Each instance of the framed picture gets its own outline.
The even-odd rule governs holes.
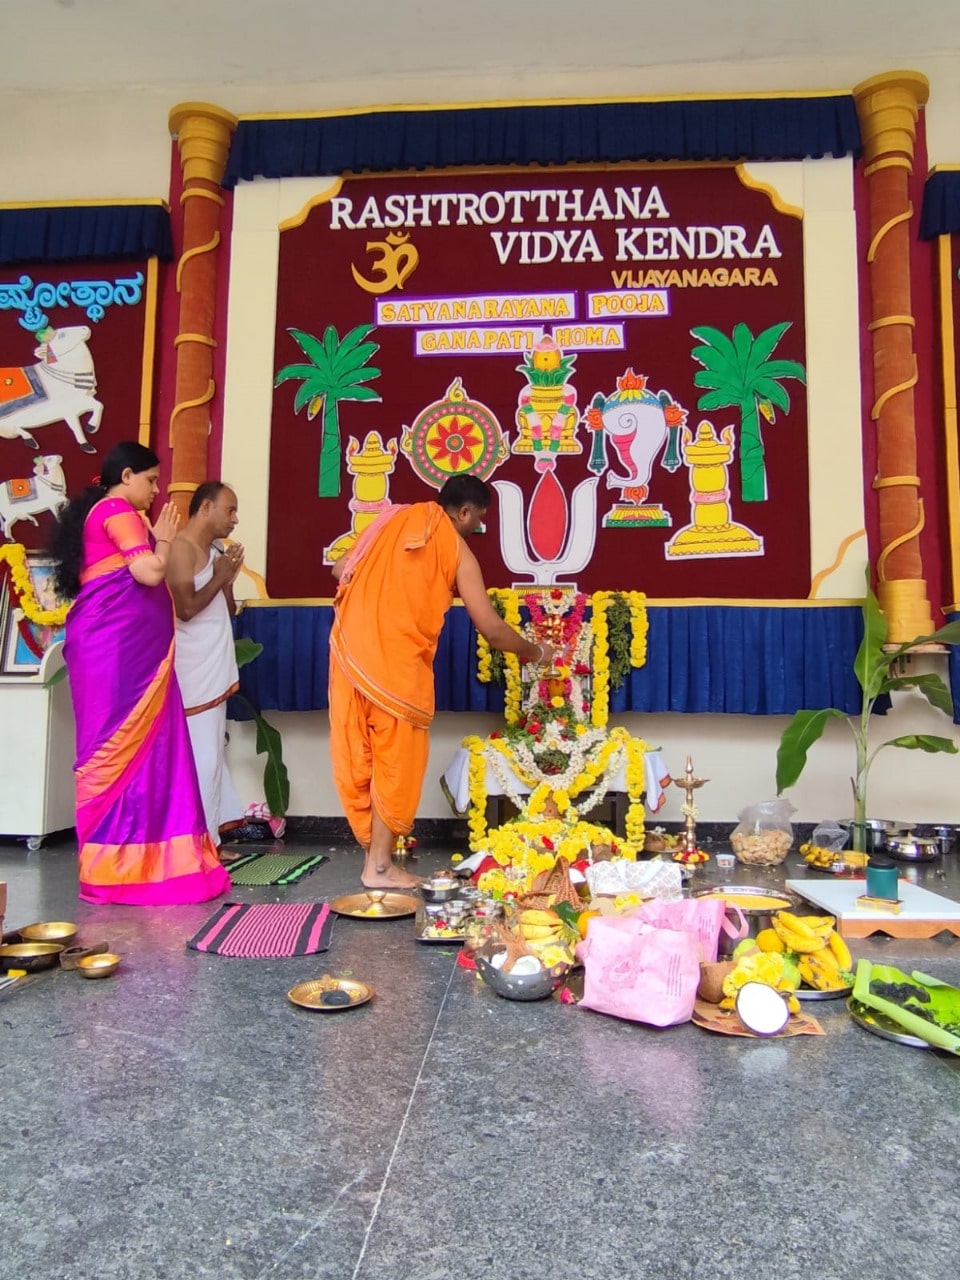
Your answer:
[[[0,668],[3,675],[36,675],[39,671],[42,655],[36,653],[29,642],[29,625],[21,608],[14,608],[9,610],[4,630],[2,662]]]

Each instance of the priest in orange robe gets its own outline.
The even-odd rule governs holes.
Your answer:
[[[419,882],[391,861],[396,839],[412,830],[426,769],[435,701],[433,662],[444,618],[457,592],[477,630],[496,649],[517,654],[523,661],[549,665],[555,656],[551,647],[528,640],[503,621],[489,601],[478,561],[464,540],[479,529],[492,499],[490,489],[480,478],[468,474],[448,479],[434,501],[389,507],[360,537],[350,552],[333,567],[338,583],[330,641],[329,698],[333,776],[337,791],[354,835],[366,853],[361,879],[366,888],[406,888]]]

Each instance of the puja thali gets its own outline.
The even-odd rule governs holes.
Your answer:
[[[855,1022],[864,1029],[882,1038],[911,1047],[930,1050],[933,1046],[924,1040],[907,1032],[903,1027],[881,1011],[871,1008],[851,996],[847,1003],[847,1008]]]
[[[414,915],[421,904],[420,898],[398,892],[377,890],[370,890],[340,897],[330,902],[330,908],[335,914],[361,919],[394,919]]]
[[[287,993],[288,1000],[301,1007],[312,1011],[335,1012],[357,1007],[371,1000],[376,992],[367,983],[346,979],[337,979],[328,975],[319,979],[306,981],[298,984]]]

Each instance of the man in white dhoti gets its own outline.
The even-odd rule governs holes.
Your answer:
[[[231,842],[244,837],[244,808],[233,785],[225,759],[226,701],[239,685],[231,620],[235,610],[232,585],[243,563],[243,547],[236,542],[225,548],[221,540],[230,536],[238,521],[237,496],[231,488],[219,481],[207,481],[196,489],[189,506],[189,519],[172,544],[166,576],[176,607],[175,668],[184,703],[207,824],[212,839],[219,846],[225,835]]]

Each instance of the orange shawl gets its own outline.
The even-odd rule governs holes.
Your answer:
[[[352,685],[370,701],[397,718],[426,729],[433,719],[435,699],[433,661],[444,618],[451,604],[463,542],[449,518],[437,503],[425,502],[394,509],[364,545],[355,547],[334,602],[335,616],[330,638],[331,662],[336,662]]]

